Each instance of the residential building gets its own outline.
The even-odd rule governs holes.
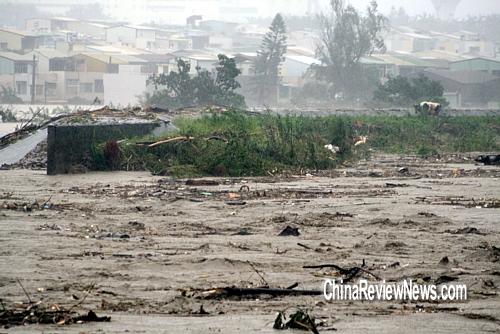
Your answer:
[[[403,31],[392,29],[385,38],[385,43],[388,51],[396,52],[395,51],[409,52],[407,53],[425,51],[434,49],[436,43],[435,39],[428,35],[421,32],[415,32],[408,29],[404,29],[407,31]]]
[[[38,47],[38,38],[35,34],[17,30],[0,28],[0,50],[21,51],[25,51],[32,50]]]
[[[179,50],[181,51],[172,52],[171,56],[175,56],[170,62],[176,64],[176,59],[179,58],[186,61],[190,64],[190,74],[195,75],[198,68],[209,71],[210,72],[214,71],[217,65],[218,59],[217,55],[207,52],[200,50]]]
[[[443,85],[445,92],[445,96],[451,95],[457,96],[457,100],[453,101],[456,107],[463,108],[479,107],[480,108],[491,107],[493,106],[497,108],[500,106],[500,77],[483,71],[474,70],[456,71],[433,69],[429,69],[421,72],[430,79],[438,81]]]
[[[52,26],[52,20],[49,18],[30,18],[25,21],[25,27],[26,31],[34,33],[48,33],[53,31]]]
[[[480,58],[474,58],[463,60],[461,60],[450,63],[450,70],[455,71],[483,71],[495,75],[500,76],[500,60],[494,59],[483,58],[479,57]]]
[[[130,46],[142,49],[153,49],[155,45],[156,35],[155,28],[143,26],[127,25],[118,25],[120,26],[108,27],[106,30],[105,38],[106,42],[113,44],[117,44]]]
[[[458,32],[452,34],[432,31],[430,34],[436,41],[435,51],[436,50],[447,52],[453,54],[488,57],[496,57],[495,44],[480,37],[478,34],[465,31]]]
[[[143,66],[148,69],[141,71],[144,73],[154,74],[163,73],[168,73],[176,68],[174,64],[173,65],[174,56],[169,54],[142,54],[135,57],[142,59],[147,62]]]
[[[26,102],[30,101],[31,97],[32,70],[33,60],[31,55],[22,55],[12,52],[0,51],[0,86],[13,88],[19,98]]]

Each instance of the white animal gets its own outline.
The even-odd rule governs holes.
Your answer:
[[[340,152],[340,147],[332,145],[333,144],[329,144],[324,146],[327,150],[331,151],[334,155],[335,154]]]
[[[355,147],[366,143],[368,139],[368,137],[364,136],[359,136],[355,138],[355,143],[354,145]]]

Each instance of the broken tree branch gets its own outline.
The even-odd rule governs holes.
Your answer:
[[[160,141],[148,145],[149,148],[151,148],[164,144],[179,141],[187,141],[192,140],[195,138],[193,137],[179,136],[181,137],[176,137]]]
[[[32,304],[32,301],[29,295],[23,286],[20,280],[18,278],[16,279],[18,283],[27,297],[30,304]]]
[[[316,269],[333,268],[343,275],[346,275],[350,273],[350,269],[346,269],[339,266],[335,264],[322,264],[320,265],[313,265],[303,266],[304,269]]]
[[[363,265],[360,267],[356,266],[349,269],[343,268],[335,264],[327,264],[315,265],[303,266],[304,269],[315,269],[332,268],[338,271],[342,276],[344,274],[343,283],[347,283],[357,276],[359,274],[363,272],[373,277],[378,280],[382,280],[381,277],[361,267],[365,266],[365,263],[363,259]]]
[[[297,242],[297,245],[304,248],[308,250],[311,250],[312,248],[306,245],[299,242],[298,244]]]
[[[265,286],[269,287],[269,285],[265,278],[263,276],[255,267],[250,261],[247,261],[247,262],[250,266],[257,274],[261,279],[262,281],[265,285]]]
[[[84,297],[77,303],[72,306],[68,311],[68,313],[71,313],[72,310],[83,303],[90,294],[94,288],[96,283],[95,282],[91,284]]]
[[[270,295],[273,296],[313,296],[322,295],[324,291],[318,290],[299,290],[291,289],[269,288],[246,288],[228,287],[220,288],[209,290],[204,293],[206,297],[218,297],[225,296],[223,297],[240,296]]]

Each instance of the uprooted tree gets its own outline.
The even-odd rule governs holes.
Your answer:
[[[236,79],[241,72],[236,66],[235,60],[224,55],[220,54],[218,57],[218,64],[214,71],[210,72],[199,67],[196,68],[196,74],[191,76],[191,65],[187,62],[181,59],[177,59],[177,71],[172,71],[167,74],[154,75],[149,79],[149,83],[154,84],[155,90],[153,94],[145,94],[144,104],[153,105],[169,108],[175,108],[191,106],[206,106],[215,105],[241,108],[245,106],[245,102],[244,97],[235,91],[241,86]]]
[[[344,4],[344,0],[331,0],[331,13],[319,15],[321,30],[320,42],[317,47],[317,56],[322,64],[312,65],[311,69],[316,79],[328,85],[331,99],[335,97],[350,100],[363,97],[363,93],[368,86],[376,86],[376,77],[368,74],[366,69],[362,66],[361,61],[363,56],[369,55],[375,51],[384,51],[385,47],[382,34],[386,26],[387,19],[378,12],[377,2],[372,1],[365,15],[360,14],[353,6]]]
[[[423,101],[428,101],[440,103],[441,105],[446,106],[449,104],[443,96],[444,89],[440,82],[432,80],[422,74],[417,77],[409,79],[411,78],[399,76],[391,78],[384,84],[379,84],[377,89],[375,90],[373,99],[374,99],[375,104],[381,107],[409,107],[414,105]]]
[[[270,27],[263,40],[259,51],[253,65],[253,70],[255,75],[253,84],[255,88],[254,90],[259,104],[272,104],[277,95],[278,86],[280,81],[280,65],[284,60],[284,56],[287,50],[287,34],[285,22],[282,16],[278,13],[273,20]]]

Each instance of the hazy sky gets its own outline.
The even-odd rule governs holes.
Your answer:
[[[457,9],[456,17],[465,17],[469,15],[477,15],[493,13],[500,13],[500,0],[462,0]],[[432,4],[430,0],[377,0],[381,11],[388,13],[393,5],[395,8],[404,7],[409,14],[420,14],[424,12],[433,13],[434,11]],[[360,8],[364,8],[369,4],[370,0],[347,0],[353,5]]]
[[[261,16],[272,17],[277,12],[288,14],[300,15],[306,13],[309,9],[308,2],[313,0],[79,0],[83,3],[89,3],[95,1],[99,1],[104,5],[106,14],[118,19],[138,23],[155,21],[159,23],[163,21],[176,24],[184,24],[187,16],[201,13],[205,19],[239,20],[234,14],[229,15],[220,13],[236,13],[234,10],[238,8],[243,9],[250,7],[250,11],[241,11],[245,13],[254,13],[252,14],[244,14],[240,20],[249,16]],[[409,15],[414,15],[426,13],[434,15],[435,10],[430,0],[377,0],[381,13],[388,14],[392,7],[403,7]],[[495,13],[500,13],[500,0],[461,0],[454,17],[462,18],[472,15],[481,15]],[[344,0],[359,9],[364,11],[371,0]],[[317,0],[325,10],[331,0]],[[47,0],[46,3],[64,3],[64,0]],[[24,2],[34,2],[34,0],[17,0]],[[226,8],[226,11],[218,11],[221,7]],[[80,3],[76,0],[71,0],[72,3]],[[154,9],[163,6],[163,10]],[[44,0],[36,2],[43,4]],[[232,12],[228,11],[227,8],[231,8]],[[0,0],[2,2],[12,0]],[[178,10],[175,8],[183,8]]]

